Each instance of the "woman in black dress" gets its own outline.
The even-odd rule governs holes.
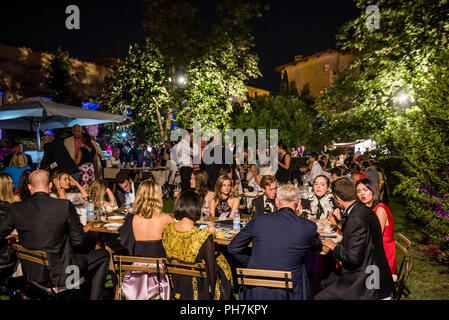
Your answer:
[[[80,148],[78,152],[75,156],[75,163],[79,166],[81,178],[80,185],[87,190],[95,179],[95,171],[93,163],[96,161],[96,150],[93,144],[92,137],[88,133],[84,133],[82,137],[83,143],[83,147]]]
[[[129,255],[134,256],[157,258],[161,258],[166,256],[162,243],[162,232],[167,224],[174,222],[173,218],[166,214],[162,213],[163,204],[162,197],[162,191],[159,184],[151,180],[145,180],[140,185],[137,191],[135,201],[133,206],[134,210],[126,216],[124,224],[118,229],[121,239],[121,245],[127,249]],[[160,294],[162,299],[169,299],[170,294],[168,278],[165,274],[161,274],[161,288],[157,279],[157,274],[145,274],[133,272],[125,275],[122,281],[123,295],[130,300],[148,300],[158,296]]]
[[[279,142],[278,147],[279,158],[278,165],[278,169],[275,176],[279,184],[287,184],[290,178],[290,174],[289,170],[290,166],[290,162],[291,158],[289,153],[286,151],[287,149],[286,145],[282,142]]]

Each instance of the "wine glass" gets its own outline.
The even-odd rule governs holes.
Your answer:
[[[293,180],[293,184],[296,188],[298,185],[298,181],[295,177]]]

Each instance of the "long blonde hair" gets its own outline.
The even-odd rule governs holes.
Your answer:
[[[28,165],[26,156],[25,155],[23,152],[19,152],[14,154],[10,162],[9,166],[22,167],[24,167]]]
[[[162,195],[162,191],[161,187],[157,182],[147,179],[141,183],[137,191],[135,201],[133,206],[134,214],[149,219],[153,217],[153,215],[162,213],[163,206]]]
[[[100,207],[102,201],[105,201],[105,196],[107,193],[108,184],[106,180],[102,179],[96,179],[98,180],[94,180],[92,184],[89,188],[89,192],[88,193],[89,199],[93,200],[94,205],[96,208]]]
[[[7,203],[12,203],[14,195],[13,194],[13,183],[11,178],[9,174],[4,173],[0,173],[0,201],[9,202]]]
[[[227,175],[221,175],[217,180],[214,190],[214,199],[217,203],[218,202],[221,200],[221,189],[223,185],[226,180],[230,181],[231,190],[230,188],[229,198],[233,198],[233,194],[232,190],[233,186],[233,180]]]

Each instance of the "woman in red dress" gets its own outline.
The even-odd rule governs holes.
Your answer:
[[[367,206],[373,209],[377,216],[378,217],[383,235],[383,244],[385,252],[392,274],[398,274],[397,267],[396,248],[394,238],[394,222],[393,217],[388,207],[378,201],[378,192],[376,186],[368,179],[362,179],[357,182],[356,187],[359,200]]]

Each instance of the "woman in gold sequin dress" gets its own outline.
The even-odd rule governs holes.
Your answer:
[[[205,279],[173,274],[171,277],[174,299],[179,300],[226,300],[230,297],[232,286],[232,281],[231,270],[228,263],[223,255],[215,251],[215,245],[212,233],[208,230],[202,230],[194,226],[194,222],[200,218],[202,204],[199,195],[192,191],[188,191],[183,193],[176,202],[174,209],[174,215],[177,222],[168,224],[163,231],[162,240],[163,246],[166,252],[167,259],[172,260],[176,260],[182,263],[186,263],[205,262],[207,278]]]

